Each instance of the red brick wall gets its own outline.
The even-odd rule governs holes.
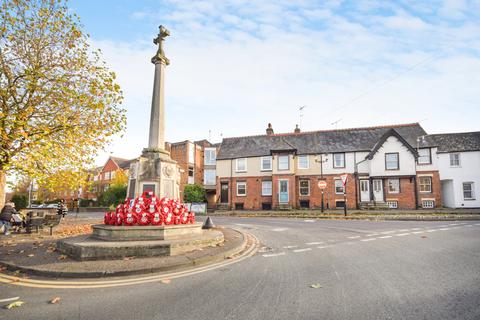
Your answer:
[[[311,209],[321,208],[321,204],[322,194],[321,189],[317,186],[321,176],[296,176],[296,187],[295,191],[297,196],[297,203],[294,205],[300,207],[300,200],[308,200],[310,201],[309,205]],[[323,178],[327,183],[327,187],[324,191],[324,208],[336,209],[336,201],[344,201],[344,197],[343,194],[335,194],[335,180],[340,179],[340,175],[324,175]],[[356,209],[356,193],[355,180],[353,174],[348,174],[347,182],[346,186],[347,190],[347,208],[352,209]],[[310,180],[310,196],[300,196],[300,192],[299,188],[300,184],[300,180]]]
[[[441,193],[441,184],[439,175],[438,171],[425,171],[421,172],[417,172],[417,175],[421,174],[428,175],[432,175],[432,192],[428,193],[426,193],[420,192],[419,179],[419,177],[417,176],[417,184],[419,207],[423,206],[422,205],[422,199],[434,199],[436,208],[440,208],[442,206]]]
[[[180,182],[179,186],[180,192],[180,197],[183,201],[183,194],[185,186],[188,181],[188,145],[187,141],[182,143],[170,145],[170,155],[172,159],[176,161],[179,166],[181,171],[180,174]]]
[[[416,209],[415,198],[415,180],[412,178],[400,178],[400,193],[388,193],[388,179],[384,179],[384,192],[386,201],[397,201],[399,209]],[[393,180],[396,177],[392,177]]]

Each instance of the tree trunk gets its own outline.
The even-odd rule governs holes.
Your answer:
[[[5,172],[0,170],[0,210],[2,209],[5,203],[6,189],[6,176]]]

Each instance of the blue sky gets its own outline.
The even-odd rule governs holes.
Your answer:
[[[112,1],[74,0],[69,2],[70,9],[79,15],[94,47],[102,49],[104,59],[116,73],[125,95],[124,105],[128,111],[128,130],[122,138],[116,138],[106,152],[99,155],[98,163],[103,163],[109,154],[129,158],[137,157],[147,144],[148,126],[154,66],[149,62],[156,50],[152,42],[158,31],[158,25],[163,24],[172,32],[165,45],[165,51],[171,61],[166,78],[167,141],[209,139],[216,143],[224,137],[264,133],[267,123],[272,122],[275,132],[290,132],[300,122],[303,131],[414,122],[420,121],[428,133],[468,131],[480,131],[480,0],[466,1],[282,1]],[[298,107],[306,105],[301,118]]]

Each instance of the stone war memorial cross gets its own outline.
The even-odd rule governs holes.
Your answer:
[[[150,120],[148,148],[144,149],[137,162],[131,164],[127,195],[130,198],[136,198],[146,191],[152,191],[159,197],[179,198],[180,194],[179,190],[180,172],[176,162],[171,158],[169,153],[165,148],[165,105],[164,98],[166,66],[170,64],[169,60],[166,56],[164,50],[164,44],[165,38],[171,34],[164,26],[160,26],[158,36],[152,40],[158,47],[156,54],[150,60],[155,66]]]

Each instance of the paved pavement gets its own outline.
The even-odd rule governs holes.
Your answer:
[[[418,222],[414,221],[323,221],[304,219],[258,218],[227,218],[215,217],[214,222],[248,231],[256,236],[262,243],[260,250],[253,257],[191,274],[165,276],[172,282],[156,279],[136,284],[134,280],[125,286],[82,289],[34,288],[8,284],[0,284],[0,300],[17,296],[27,303],[18,309],[0,310],[0,319],[480,319],[480,223],[473,221]],[[56,295],[62,298],[58,304],[47,304]],[[321,288],[310,288],[311,284],[319,284]]]

